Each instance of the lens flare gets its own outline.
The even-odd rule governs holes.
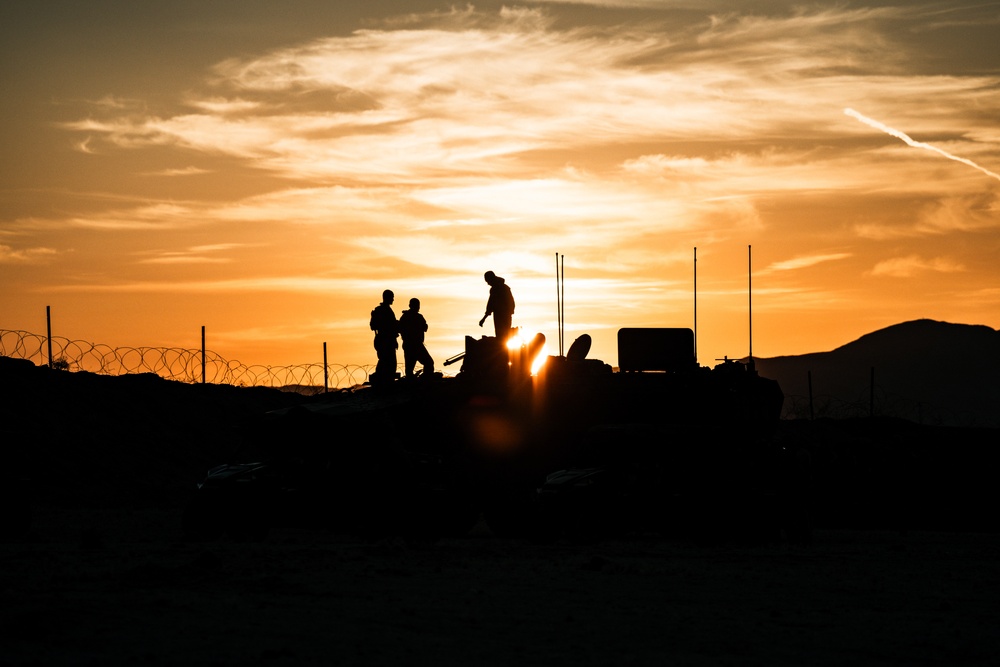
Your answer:
[[[522,335],[519,329],[514,329],[507,341],[506,346],[509,351],[515,351],[528,344],[528,342]]]
[[[547,344],[543,344],[532,361],[531,370],[532,375],[537,375],[542,369],[544,367],[548,357],[547,352]]]
[[[547,357],[546,352],[547,345],[544,341],[544,337],[540,333],[534,338],[530,339],[523,334],[523,329],[513,329],[510,337],[508,338],[507,345],[508,350],[513,358],[515,354],[520,355],[524,355],[533,354],[534,356],[530,361],[530,372],[533,376],[538,373],[544,365]],[[537,345],[532,345],[536,342],[536,338],[541,338],[541,343]]]

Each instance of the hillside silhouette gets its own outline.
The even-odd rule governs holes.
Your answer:
[[[763,375],[777,380],[785,393],[784,417],[810,418],[809,401],[811,376],[813,416],[834,418],[868,416],[872,405],[872,378],[874,374],[874,416],[899,417],[920,423],[959,426],[999,427],[1000,420],[1000,332],[983,325],[957,324],[926,319],[920,319],[891,326],[865,335],[832,351],[757,359],[757,369]]]

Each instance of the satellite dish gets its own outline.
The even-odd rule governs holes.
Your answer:
[[[592,342],[592,337],[588,334],[583,334],[574,341],[567,353],[567,359],[574,361],[581,361],[585,359],[591,348]]]

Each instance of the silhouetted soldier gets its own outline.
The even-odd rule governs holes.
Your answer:
[[[505,343],[509,337],[515,304],[511,290],[506,284],[504,278],[495,275],[494,271],[487,271],[484,275],[484,279],[490,286],[490,292],[484,316],[479,322],[480,327],[492,313],[497,338]]]
[[[409,302],[409,310],[403,311],[399,319],[398,326],[402,339],[402,345],[404,356],[405,377],[410,378],[414,376],[415,363],[419,362],[422,366],[422,372],[425,377],[431,377],[434,371],[434,363],[424,344],[424,336],[428,328],[426,320],[420,312],[420,300],[412,297]]]
[[[399,334],[396,317],[391,307],[394,300],[394,293],[390,290],[384,290],[383,295],[383,301],[371,311],[370,328],[375,332],[374,345],[378,359],[375,372],[371,375],[371,380],[375,383],[390,382],[394,380],[396,375],[398,343],[396,339]]]

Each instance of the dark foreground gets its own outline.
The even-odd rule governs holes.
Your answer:
[[[811,545],[697,545],[643,534],[587,547],[560,541],[543,545],[493,537],[481,524],[467,537],[424,542],[395,539],[365,541],[324,531],[277,530],[265,542],[193,544],[180,540],[178,514],[168,510],[48,510],[41,511],[28,538],[2,544],[0,641],[3,665],[386,665],[390,664],[487,665],[994,665],[1000,648],[995,616],[1000,595],[1000,535],[965,532],[818,530]]]
[[[1000,537],[995,518],[996,431],[938,428],[888,420],[783,423],[776,437],[807,446],[815,524],[811,542],[722,540],[713,544],[640,532],[588,544],[495,537],[482,522],[466,537],[437,539],[361,538],[334,530],[275,527],[262,542],[186,542],[181,531],[183,508],[207,468],[232,456],[234,429],[260,412],[297,404],[306,399],[271,390],[179,385],[147,376],[112,378],[53,372],[0,361],[4,455],[3,536],[0,547],[0,665],[381,665],[394,664],[475,665],[994,665],[1000,650],[995,621],[1000,595]],[[19,510],[27,500],[31,522],[18,525]]]

